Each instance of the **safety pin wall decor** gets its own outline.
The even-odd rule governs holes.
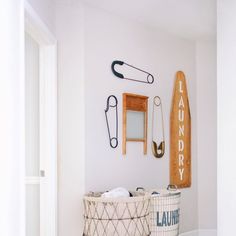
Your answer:
[[[153,155],[157,158],[162,158],[165,153],[165,146],[164,129],[164,124],[163,113],[161,99],[159,96],[155,96],[153,100],[153,105],[152,122],[152,151]],[[162,129],[162,140],[159,145],[158,143],[154,141],[154,116],[155,108],[159,108],[161,113],[161,119],[162,125],[161,123]]]
[[[108,131],[110,145],[112,148],[116,148],[118,145],[118,108],[117,110],[118,101],[116,97],[117,96],[111,95],[107,98],[107,105],[105,111],[106,122]],[[115,116],[115,121],[116,125],[115,130],[115,134],[113,137],[111,134],[109,123],[108,119],[107,114],[110,108],[115,108],[116,113]],[[115,100],[114,101],[112,104],[111,99]]]
[[[113,74],[119,78],[133,81],[138,82],[149,84],[152,84],[154,81],[154,76],[150,73],[148,72],[131,65],[124,62],[123,61],[115,60],[114,62],[113,60],[111,67]],[[142,73],[146,74],[146,82],[144,79],[144,81],[131,78],[128,78],[124,76],[124,75],[120,73],[115,70],[115,65],[121,65],[119,66],[125,65],[139,71],[144,72]]]

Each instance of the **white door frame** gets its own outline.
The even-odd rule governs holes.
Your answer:
[[[39,60],[40,66],[39,75],[40,91],[39,105],[40,107],[40,170],[44,170],[45,176],[40,178],[40,235],[47,236],[57,236],[57,42],[55,38],[42,21],[30,5],[25,0],[25,30],[39,45],[40,56]]]

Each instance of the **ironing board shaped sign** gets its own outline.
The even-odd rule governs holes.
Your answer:
[[[170,184],[176,185],[179,188],[191,187],[191,118],[189,104],[186,81],[184,73],[180,71],[176,72],[176,77],[175,84],[173,94],[170,121]]]

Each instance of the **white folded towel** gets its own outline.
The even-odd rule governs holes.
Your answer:
[[[118,188],[116,188],[110,191],[106,192],[101,195],[101,197],[108,198],[126,197],[130,197],[130,195],[129,191],[124,188],[120,187]]]

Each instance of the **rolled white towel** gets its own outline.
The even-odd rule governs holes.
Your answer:
[[[130,195],[129,191],[124,188],[120,187],[118,188],[113,189],[110,191],[106,192],[101,195],[101,197],[108,198],[126,197],[130,197]]]

